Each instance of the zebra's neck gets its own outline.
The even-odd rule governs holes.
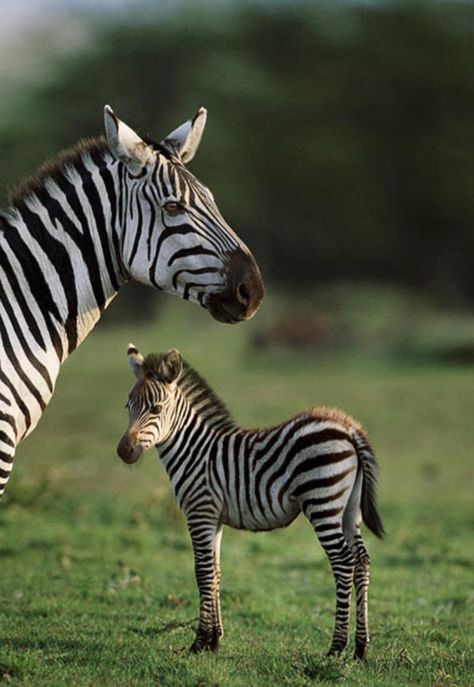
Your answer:
[[[167,469],[187,453],[189,461],[199,460],[209,450],[210,446],[222,436],[239,430],[226,407],[200,375],[185,362],[184,367],[176,392],[177,396],[168,437],[159,448],[160,455]]]
[[[24,435],[33,429],[52,395],[60,365],[88,334],[126,279],[122,274],[118,249],[119,243],[116,222],[119,187],[115,163],[100,140],[79,148],[54,165],[42,171],[15,194],[10,209],[0,217],[0,303],[1,311],[0,336],[4,362],[11,361],[12,371],[6,374],[14,378],[19,370],[34,368],[39,380],[36,384],[37,410],[33,410],[25,420]]]
[[[100,140],[78,148],[55,166],[45,170],[16,193],[12,206],[4,217],[6,223],[1,234],[1,264],[8,262],[13,266],[17,259],[19,268],[16,272],[19,288],[25,296],[27,307],[32,314],[36,311],[47,335],[35,342],[42,347],[53,348],[60,362],[64,361],[89,333],[124,281],[119,261],[116,216],[119,183],[115,170],[117,166]]]

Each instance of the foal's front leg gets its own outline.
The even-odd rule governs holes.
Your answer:
[[[220,567],[219,558],[222,527],[217,520],[211,519],[207,516],[199,514],[188,518],[188,525],[193,545],[195,565],[195,574],[200,596],[200,619],[195,639],[190,650],[195,653],[205,650],[217,651],[219,641],[223,634],[222,623],[220,613],[219,588],[220,580]]]

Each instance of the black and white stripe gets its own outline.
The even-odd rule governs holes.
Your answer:
[[[43,169],[14,193],[10,206],[0,217],[0,496],[4,490],[11,471],[16,446],[36,425],[52,395],[60,365],[87,335],[122,285],[131,279],[154,286],[206,307],[217,320],[233,322],[248,318],[256,311],[263,294],[261,278],[252,255],[223,219],[209,191],[183,166],[193,157],[200,141],[207,114],[203,109],[159,144],[146,142],[105,107],[105,138],[83,142]]]
[[[137,379],[128,400],[129,426],[118,446],[118,454],[127,463],[134,463],[145,449],[155,445],[171,481],[177,501],[186,517],[194,549],[196,576],[200,594],[200,621],[192,651],[216,650],[223,631],[219,603],[219,551],[223,524],[255,532],[288,526],[301,511],[307,517],[329,559],[336,585],[336,606],[335,627],[329,654],[341,652],[347,644],[351,593],[355,584],[357,606],[355,655],[363,659],[369,641],[367,605],[369,558],[360,531],[362,521],[378,536],[383,536],[383,526],[375,505],[376,460],[363,429],[355,420],[337,409],[313,408],[275,427],[259,430],[244,430],[234,423],[223,405],[200,376],[182,360],[178,350],[143,358],[132,344],[128,347],[129,362]]]

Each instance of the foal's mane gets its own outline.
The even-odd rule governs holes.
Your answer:
[[[201,415],[212,415],[213,418],[218,418],[222,420],[227,420],[230,424],[234,424],[233,419],[227,407],[210,386],[206,380],[193,368],[187,362],[183,360],[183,371],[178,381],[180,388],[184,394],[193,405],[199,403],[200,407],[199,411]]]
[[[228,409],[203,377],[183,359],[182,362],[182,370],[177,382],[180,389],[183,394],[192,406],[198,406],[199,415],[228,422],[230,426],[235,424]],[[158,373],[164,354],[150,354],[145,358],[144,363],[145,375],[149,374],[152,377]]]

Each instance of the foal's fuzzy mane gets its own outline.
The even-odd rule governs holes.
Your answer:
[[[206,401],[205,407],[212,416],[223,420],[227,420],[233,424],[234,422],[229,410],[203,377],[193,368],[187,362],[183,360],[183,372],[178,382],[181,389],[190,401],[196,400],[198,397],[201,406]]]
[[[64,150],[50,160],[44,163],[38,168],[36,172],[26,177],[15,187],[9,192],[8,197],[9,203],[15,206],[20,206],[28,196],[41,193],[47,180],[61,182],[67,172],[67,169],[73,167],[81,161],[85,155],[89,155],[97,162],[100,158],[104,158],[106,153],[110,154],[104,135],[93,138],[86,138],[79,141],[73,146]]]
[[[199,413],[202,415],[210,415],[214,418],[223,420],[227,420],[230,424],[234,424],[234,420],[226,406],[202,376],[183,359],[182,362],[182,371],[177,381],[180,389],[193,406],[198,400],[200,406]],[[165,354],[150,354],[145,359],[143,365],[144,366],[145,376],[156,377]]]

